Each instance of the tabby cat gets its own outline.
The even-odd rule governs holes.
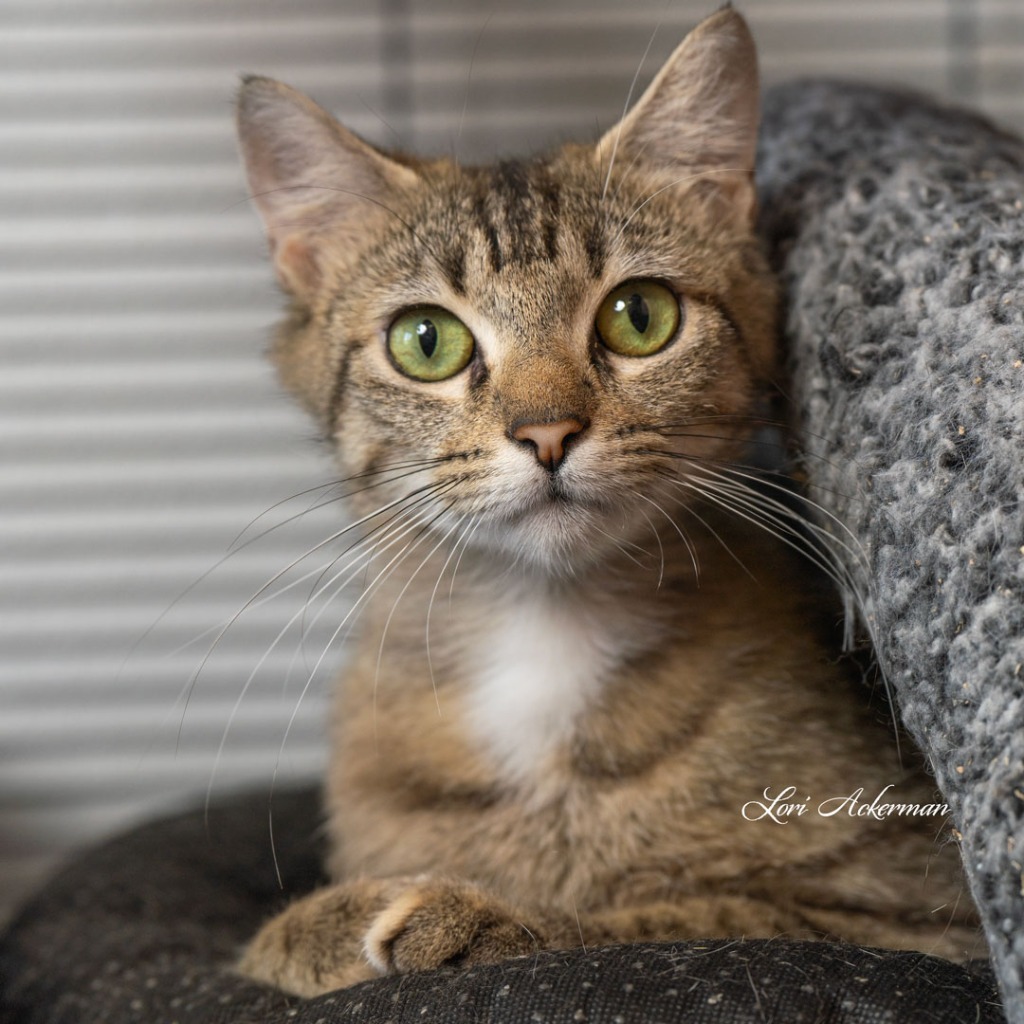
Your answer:
[[[327,790],[332,884],[292,904],[257,933],[239,963],[244,974],[307,997],[382,974],[488,962],[541,949],[631,941],[725,936],[829,938],[962,957],[976,951],[976,925],[942,813],[878,813],[877,799],[935,811],[934,786],[897,754],[891,724],[870,707],[833,653],[832,599],[784,542],[795,540],[787,504],[742,468],[766,385],[776,374],[776,289],[755,234],[754,158],[759,109],[755,46],[743,17],[727,8],[704,20],[683,42],[633,109],[595,145],[568,145],[545,157],[479,168],[376,151],[291,87],[258,76],[244,81],[238,111],[244,161],[290,310],[273,347],[279,373],[333,443],[363,536],[337,563],[364,582],[355,653],[338,689]]]

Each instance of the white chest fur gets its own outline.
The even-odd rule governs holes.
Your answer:
[[[471,725],[482,748],[511,776],[524,781],[542,770],[553,752],[571,736],[574,725],[622,661],[636,648],[636,636],[608,609],[582,601],[574,601],[542,591],[527,590],[515,596],[490,623],[479,639],[474,685],[470,695]]]

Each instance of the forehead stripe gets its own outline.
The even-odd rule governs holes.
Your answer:
[[[560,194],[558,185],[554,181],[548,180],[543,194],[545,219],[543,232],[546,252],[548,260],[553,261],[557,257],[560,220]]]
[[[596,280],[601,278],[604,272],[606,259],[605,239],[600,220],[595,219],[591,224],[584,241],[584,245],[588,263],[588,267],[592,277]]]
[[[477,180],[477,191],[472,206],[475,221],[487,244],[491,269],[497,273],[510,264],[527,264],[540,260],[554,261],[557,257],[562,220],[562,208],[560,186],[544,164],[518,161],[502,161],[490,173],[482,174]]]
[[[441,267],[446,276],[453,291],[460,296],[465,296],[465,265],[466,255],[464,246],[460,240],[441,255],[440,260]]]

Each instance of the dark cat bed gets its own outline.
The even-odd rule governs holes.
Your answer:
[[[383,979],[308,1001],[293,999],[227,974],[223,968],[268,911],[319,881],[320,849],[315,841],[318,801],[312,792],[279,795],[274,801],[276,848],[285,888],[279,888],[270,852],[266,795],[238,799],[213,811],[204,826],[202,811],[150,825],[94,851],[54,882],[16,924],[4,948],[2,966],[8,984],[0,1012],[2,1024],[117,1024],[121,1022],[305,1024],[439,1022],[534,1024],[693,1022],[877,1022],[889,1008],[908,1011],[895,1020],[1000,1021],[993,981],[936,958],[829,944],[776,941],[688,942],[547,953],[468,972],[454,970]]]
[[[850,525],[866,552],[867,563],[848,566],[866,590],[879,658],[907,726],[931,761],[961,837],[972,892],[980,908],[1009,1020],[1024,1023],[1024,669],[1024,551],[1024,213],[1024,147],[979,119],[933,106],[920,98],[834,83],[800,83],[773,90],[767,98],[761,173],[765,230],[785,285],[793,403],[808,452],[806,469],[815,499]],[[783,941],[688,942],[545,954],[480,970],[388,978],[305,1003],[234,978],[224,967],[261,918],[316,882],[315,803],[309,794],[275,801],[275,830],[286,891],[278,890],[270,859],[265,800],[243,800],[212,813],[206,830],[198,814],[150,826],[92,853],[51,884],[15,923],[0,947],[0,1023],[172,1022],[507,1021],[512,1022],[753,1022],[1000,1021],[1001,1013],[990,978],[922,955]]]

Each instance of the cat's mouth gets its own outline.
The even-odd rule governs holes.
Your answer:
[[[586,518],[608,512],[612,507],[607,500],[586,491],[558,475],[552,475],[549,480],[508,516],[510,524],[521,524],[557,521],[565,528],[575,521],[581,526]]]
[[[562,478],[556,474],[551,476],[548,482],[546,499],[547,503],[570,505],[574,505],[580,503],[579,496],[571,492],[570,488],[566,485]]]
[[[563,489],[548,489],[508,513],[506,519],[512,525],[519,525],[531,522],[538,517],[557,515],[561,513],[570,514],[577,510],[582,510],[585,506],[574,497]]]

